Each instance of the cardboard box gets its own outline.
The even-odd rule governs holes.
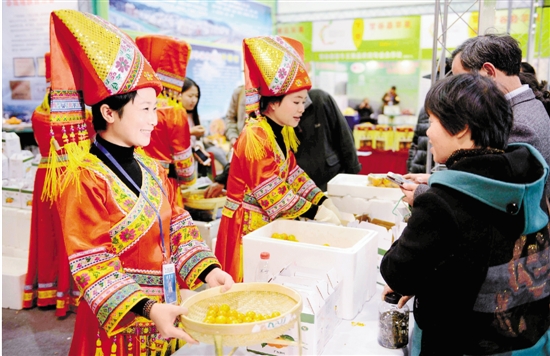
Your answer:
[[[9,179],[9,161],[8,157],[4,154],[2,154],[2,179]]]
[[[3,154],[4,154],[9,158],[13,155],[19,153],[21,150],[20,138],[19,137],[15,132],[4,132],[3,130],[2,135],[2,146]]]
[[[20,199],[21,209],[32,210],[33,196],[33,186],[31,185],[27,185],[27,187],[22,188],[20,192]]]
[[[9,172],[10,179],[24,179],[28,173],[31,169],[32,161],[34,159],[34,155],[29,150],[24,150],[9,157]]]
[[[266,251],[270,253],[270,270],[273,276],[292,263],[297,262],[300,266],[334,268],[342,279],[341,283],[342,293],[338,302],[338,316],[345,319],[352,319],[361,311],[363,304],[376,293],[376,257],[378,245],[377,233],[369,230],[350,228],[328,224],[279,219],[272,222],[248,234],[243,237],[244,265],[244,282],[254,281],[256,268],[259,260],[260,253]],[[295,242],[271,238],[273,233],[282,233],[293,234],[299,242]]]
[[[17,208],[21,208],[21,192],[20,194],[21,187],[16,185],[2,186],[2,205],[6,207]]]
[[[323,273],[320,269],[318,277],[301,277],[282,275],[277,276],[270,282],[281,284],[294,289],[301,294],[303,303],[300,321],[302,355],[320,355],[333,334],[336,327],[341,322],[336,310],[341,291],[341,284],[333,286],[328,277],[328,272]],[[267,340],[264,343],[247,347],[247,351],[260,354],[269,355],[299,355],[298,345],[275,345]],[[299,342],[298,325],[294,327],[279,338],[289,341]],[[295,267],[299,271],[302,267]],[[301,273],[288,271],[287,273]]]

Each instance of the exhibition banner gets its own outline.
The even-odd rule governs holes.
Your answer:
[[[230,1],[218,0],[200,1],[186,0],[164,1],[136,0],[109,0],[109,11],[108,20],[121,29],[145,33],[158,33],[186,39],[191,39],[211,43],[241,46],[243,38],[269,34],[272,34],[272,12],[270,6],[252,1]]]
[[[50,50],[49,31],[50,12],[60,9],[78,9],[78,0],[36,0],[32,1],[10,0],[3,0],[2,5],[2,97],[3,113],[5,117],[15,116],[24,121],[29,121],[34,110],[43,100],[46,89],[44,54]]]
[[[239,50],[232,50],[199,45],[192,45],[192,51],[187,71],[187,76],[195,81],[200,88],[201,92],[201,97],[199,102],[198,111],[202,125],[208,128],[211,121],[225,116],[233,91],[238,85],[243,84],[243,76],[241,68],[241,54]]]
[[[309,62],[313,60],[312,50],[312,22],[301,22],[297,23],[282,23],[277,25],[276,34],[282,36],[289,37],[295,39],[299,41],[303,44],[304,48],[304,52],[305,62]]]
[[[406,16],[400,17],[376,18],[312,22],[312,56],[314,61],[346,61],[369,60],[393,60],[418,59],[420,44],[420,16]]]
[[[457,14],[448,14],[446,40],[447,56],[450,56],[453,50],[459,45],[469,38],[477,36],[478,30],[479,12],[478,11],[462,14],[460,18]],[[538,58],[538,51],[541,50],[541,57],[546,57],[550,56],[550,18],[550,8],[537,8],[535,22],[536,28],[534,38],[534,58]],[[513,9],[510,24],[510,34],[520,43],[524,58],[527,56],[527,51],[530,9],[524,8],[522,9]],[[422,15],[421,20],[421,59],[431,59],[432,55],[434,26],[434,15]],[[508,13],[508,9],[497,10],[495,16],[495,23],[493,27],[489,29],[488,33],[507,33]],[[441,24],[439,24],[438,33],[438,37],[441,38],[442,34]]]

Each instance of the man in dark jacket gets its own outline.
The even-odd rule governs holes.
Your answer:
[[[328,182],[339,173],[357,174],[361,169],[361,164],[359,163],[351,131],[346,120],[332,97],[324,91],[319,89],[313,89],[308,92],[308,96],[300,122],[295,131],[300,142],[298,150],[295,154],[298,165],[305,171],[321,190],[326,191]],[[216,183],[210,186],[205,193],[205,198],[217,196],[226,184],[230,165],[226,165],[223,173],[215,178]]]
[[[312,179],[321,190],[326,191],[328,182],[339,173],[357,174],[361,168],[356,151],[351,130],[346,120],[332,97],[324,91],[319,89],[313,89],[308,92],[309,99],[306,103],[306,107],[299,124],[295,130],[300,143],[298,150],[295,154],[298,164]]]
[[[427,150],[429,141],[426,135],[426,132],[429,126],[429,116],[422,107],[420,110],[416,126],[415,127],[414,134],[407,161],[407,169],[408,173],[426,173]]]

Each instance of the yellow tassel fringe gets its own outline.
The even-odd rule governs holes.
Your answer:
[[[245,149],[245,156],[252,161],[258,161],[266,157],[266,145],[271,144],[272,147],[276,146],[276,142],[275,135],[271,127],[267,121],[267,118],[261,116],[255,119],[251,118],[243,130],[247,130],[246,137],[247,137]],[[299,141],[293,127],[289,126],[284,126],[282,130],[283,139],[286,147],[280,149],[289,149],[295,152],[297,152]],[[262,128],[267,137],[263,137],[257,128],[258,127]]]

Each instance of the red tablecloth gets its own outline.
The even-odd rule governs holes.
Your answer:
[[[394,151],[389,150],[385,151],[377,150],[371,150],[372,154],[368,156],[359,156],[359,161],[362,165],[362,170],[358,173],[366,175],[370,173],[386,173],[390,171],[396,173],[403,174],[407,173],[406,163],[408,156],[408,150]]]

